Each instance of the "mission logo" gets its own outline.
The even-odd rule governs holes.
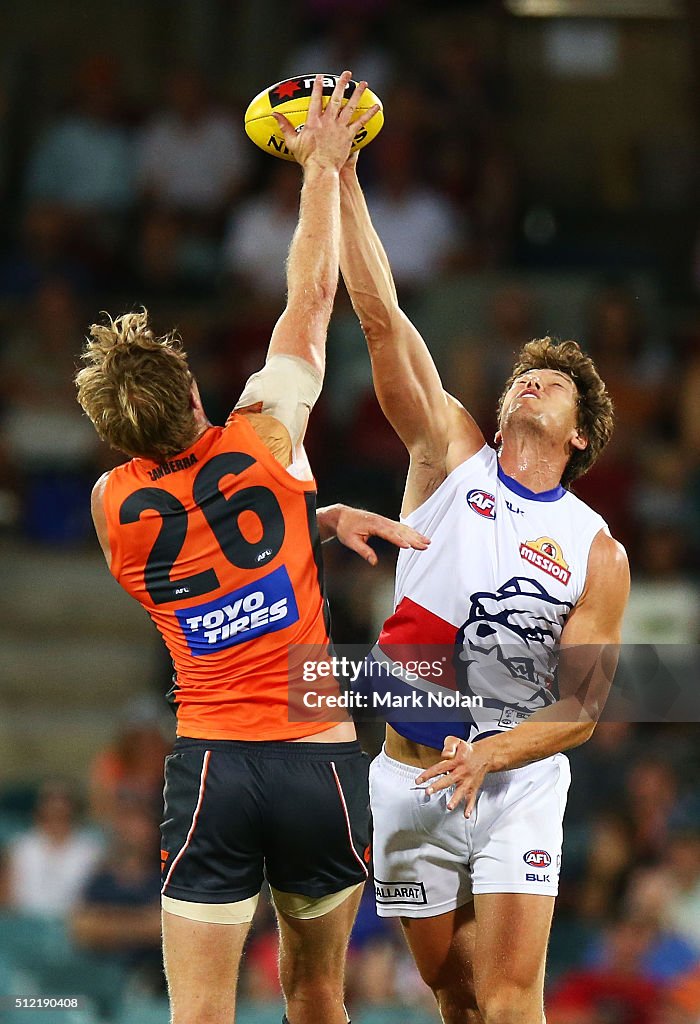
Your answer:
[[[568,585],[571,574],[568,563],[564,559],[560,545],[551,538],[542,536],[532,541],[521,542],[520,549],[520,556],[525,561],[541,570],[564,585]]]

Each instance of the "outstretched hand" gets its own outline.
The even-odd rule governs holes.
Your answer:
[[[359,101],[367,86],[367,81],[360,81],[347,102],[343,107],[343,96],[351,75],[351,71],[345,71],[339,76],[327,106],[323,109],[323,75],[317,75],[314,82],[306,123],[298,131],[285,116],[278,112],[273,112],[289,151],[302,166],[313,164],[340,170],[348,159],[352,142],[358,130],[366,124],[380,108],[377,103],[353,120]]]
[[[448,810],[454,810],[464,799],[465,803],[464,818],[469,818],[474,808],[479,791],[488,770],[486,758],[480,750],[480,743],[475,745],[453,736],[446,736],[442,752],[442,760],[422,772],[415,780],[417,787],[429,783],[425,791],[430,795],[454,786],[454,791],[447,803]]]
[[[368,511],[343,506],[339,513],[336,528],[337,539],[346,546],[357,553],[373,566],[378,562],[377,555],[368,543],[369,537],[377,537],[387,541],[401,548],[412,548],[423,551],[431,544],[429,539],[408,526]]]

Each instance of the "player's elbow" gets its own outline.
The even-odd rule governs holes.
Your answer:
[[[287,309],[291,311],[297,311],[305,316],[310,321],[323,321],[327,324],[331,317],[337,286],[337,278],[330,275],[322,275],[317,278],[305,281],[301,287],[290,284],[288,291]]]
[[[380,302],[373,303],[362,311],[360,318],[361,327],[368,344],[375,352],[386,344],[395,344],[400,323],[400,310],[398,306],[392,307]]]
[[[584,721],[577,723],[575,732],[574,741],[572,746],[579,746],[586,742],[591,738],[596,727],[598,718],[588,718]]]
[[[312,309],[324,314],[330,316],[334,302],[337,289],[338,278],[337,273],[323,276],[317,281],[313,285],[308,296],[308,301]]]

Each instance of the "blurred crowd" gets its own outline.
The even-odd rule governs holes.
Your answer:
[[[700,794],[697,787],[700,755],[696,726],[602,723],[587,744],[570,753],[573,777],[566,817],[560,894],[549,954],[547,1019],[555,1024],[696,1024],[700,1019]],[[0,919],[0,960],[17,956],[16,928],[24,922],[49,935],[54,928],[61,952],[49,949],[43,965],[33,944],[30,962],[18,961],[40,980],[58,955],[63,979],[73,976],[109,1021],[124,999],[165,997],[160,957],[158,835],[163,759],[169,747],[171,730],[148,699],[127,708],[111,744],[96,755],[82,788],[61,779],[46,780],[20,803],[15,792],[11,829],[7,827],[10,790],[1,796]],[[396,920],[376,917],[371,882],[366,888],[351,942],[348,970],[348,1002],[351,1012],[401,1006],[423,1014],[416,1021],[436,1021],[431,995],[418,976]],[[282,1001],[277,974],[278,940],[271,903],[264,897],[254,918],[241,977],[241,1001],[249,1007],[275,1007]],[[375,753],[381,740],[378,726],[363,726],[364,747]]]
[[[556,332],[540,275],[574,272],[584,292],[578,339],[594,357],[616,405],[617,427],[610,449],[575,491],[602,514],[629,551],[634,584],[624,635],[628,643],[694,645],[700,637],[700,259],[692,252],[671,286],[652,243],[636,253],[632,236],[609,257],[590,247],[582,209],[572,228],[540,206],[519,154],[517,93],[503,62],[495,62],[471,33],[453,30],[444,11],[412,54],[403,53],[382,18],[390,4],[373,4],[360,20],[341,4],[306,4],[315,21],[278,75],[349,67],[384,99],[387,125],[359,162],[376,228],[385,243],[403,303],[433,348],[446,384],[492,437],[497,397],[518,348],[530,338]],[[120,457],[103,449],[76,405],[72,379],[87,326],[104,310],[149,307],[157,330],[180,329],[211,420],[222,423],[250,373],[259,368],[284,298],[284,262],[298,212],[299,170],[258,154],[241,129],[246,96],[231,94],[199,67],[164,68],[158,92],[137,100],[125,90],[118,56],[96,51],[72,68],[65,93],[38,113],[17,179],[7,184],[0,270],[0,530],[42,545],[93,546],[88,497],[93,480]],[[550,949],[549,1024],[698,1024],[700,1017],[700,760],[697,726],[608,723],[574,754],[560,903]],[[90,768],[84,792],[50,779],[28,798],[4,834],[0,892],[6,913],[61,921],[80,954],[118,965],[138,989],[162,995],[158,955],[157,824],[166,736],[154,721],[130,720]],[[341,284],[329,337],[327,382],[307,439],[323,502],[342,500],[397,515],[406,457],[375,402],[362,337]],[[430,1020],[430,1002],[393,923],[376,918],[368,890],[354,934],[349,969],[349,1005],[423,1005]],[[391,598],[392,566],[388,550],[374,571],[335,545],[325,547],[336,641],[372,643]],[[244,1000],[279,1002],[273,914],[262,900],[241,979]],[[482,301],[479,318],[440,316],[441,289],[478,284]],[[436,94],[450,117],[436,118],[430,102]],[[379,734],[370,728],[363,739],[376,752]],[[651,289],[638,288],[640,268]]]

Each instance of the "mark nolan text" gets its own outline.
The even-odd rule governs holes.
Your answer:
[[[463,694],[451,691],[443,693],[424,692],[415,690],[408,694],[396,694],[388,692],[372,692],[368,694],[350,691],[338,694],[328,694],[310,690],[303,694],[303,705],[308,708],[384,709],[419,709],[440,708],[444,709],[465,708],[483,708],[483,697]]]

